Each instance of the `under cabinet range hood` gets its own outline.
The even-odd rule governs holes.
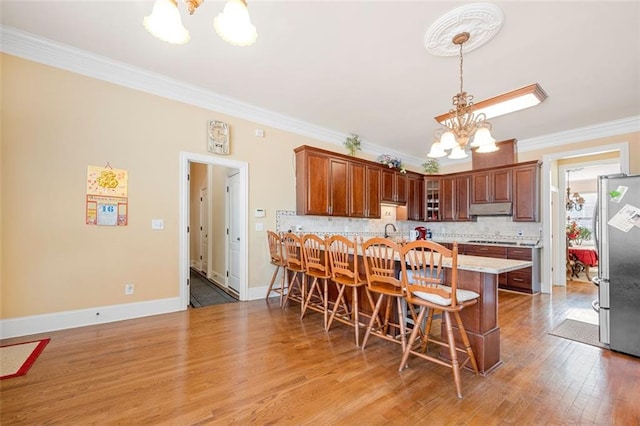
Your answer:
[[[481,216],[512,216],[512,202],[506,202],[504,203],[498,203],[476,204],[471,204],[469,210],[470,215]]]

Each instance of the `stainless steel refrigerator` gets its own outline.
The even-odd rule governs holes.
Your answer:
[[[594,217],[594,232],[598,254],[598,276],[592,280],[598,287],[598,300],[593,303],[599,314],[599,323],[600,341],[609,345],[612,350],[640,357],[640,175],[619,175],[598,176],[598,199]]]

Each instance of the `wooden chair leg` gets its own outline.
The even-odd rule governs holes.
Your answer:
[[[367,328],[362,344],[362,350],[364,350],[377,317],[383,300],[385,295],[380,293],[378,300],[376,304]]]
[[[480,374],[479,372],[475,355],[471,346],[465,329],[462,322],[459,312],[454,312],[455,319],[460,333],[462,342],[476,375]]]
[[[444,311],[444,319],[446,322],[446,328],[448,344],[451,360],[453,376],[458,397],[458,398],[462,398],[461,387],[460,372],[459,365],[455,343],[455,340],[452,327],[450,315],[448,311]]]
[[[403,354],[407,347],[406,324],[405,312],[402,309],[402,302],[401,297],[395,297],[397,303],[398,325],[399,323],[401,343]],[[419,326],[415,326],[413,330],[419,330]],[[415,313],[414,316],[415,319]]]
[[[330,330],[332,324],[334,320],[338,310],[340,304],[344,296],[344,292],[346,287],[345,285],[338,285],[338,295],[334,303],[334,306],[330,317],[329,318],[326,329],[327,331]]]
[[[421,353],[425,353],[426,350],[428,345],[430,333],[433,321],[433,316],[435,312],[435,310],[431,308],[426,308],[424,309],[428,309],[428,315],[424,333],[423,332],[424,337],[421,348]]]
[[[359,331],[360,327],[359,316],[359,311],[358,298],[357,287],[352,287],[352,305],[351,314],[355,331],[355,341],[356,347],[359,347]]]
[[[324,297],[322,291],[318,283],[319,279],[320,278],[314,277],[311,284],[307,295],[302,307],[301,314],[301,320],[305,314],[311,300],[314,294],[318,294],[321,300],[322,305],[325,306]],[[326,323],[322,325],[326,328]]]
[[[422,321],[426,312],[427,308],[423,306],[420,310],[415,324],[408,343],[407,344],[406,348],[403,352],[403,354],[399,369],[401,372],[407,365],[409,356],[418,334],[419,325]]]

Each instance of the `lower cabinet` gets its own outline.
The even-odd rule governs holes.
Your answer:
[[[510,290],[532,294],[540,292],[540,275],[539,268],[540,262],[539,253],[539,249],[524,247],[489,246],[485,245],[466,244],[460,244],[459,254],[487,257],[531,261],[533,262],[533,266],[501,274],[498,277],[498,285],[500,289]]]
[[[501,288],[529,293],[532,294],[539,293],[541,289],[540,276],[540,261],[539,254],[540,250],[535,248],[521,247],[507,247],[507,258],[510,259],[532,261],[534,266],[509,272],[506,275],[506,281]]]

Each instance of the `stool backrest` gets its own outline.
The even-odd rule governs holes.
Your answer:
[[[402,292],[402,285],[399,279],[397,278],[396,263],[400,258],[400,247],[397,243],[385,238],[376,237],[367,240],[361,243],[368,287],[372,291],[389,294],[396,294]]]
[[[326,240],[314,234],[305,234],[302,238],[302,245],[304,252],[304,259],[306,268],[308,273],[321,276],[329,276],[329,266],[328,253],[326,249]]]
[[[304,251],[302,248],[302,238],[294,233],[289,232],[284,234],[283,238],[283,242],[286,258],[286,267],[291,270],[305,271],[304,255]]]
[[[357,242],[355,239],[352,241],[345,237],[340,235],[334,235],[329,238],[327,242],[327,249],[329,253],[329,258],[330,262],[332,279],[337,282],[346,282],[354,284],[360,281],[358,262]]]
[[[426,240],[417,240],[408,243],[401,248],[400,255],[403,260],[402,265],[402,281],[408,300],[411,300],[416,292],[432,294],[451,300],[451,306],[456,307],[457,274],[458,270],[457,265],[458,247],[456,242],[453,243],[453,248],[449,249],[437,243]],[[448,275],[449,281],[444,284],[445,262],[451,271]]]
[[[283,266],[285,262],[283,251],[282,242],[282,236],[273,231],[267,230],[267,237],[270,255],[271,263],[278,266]]]

